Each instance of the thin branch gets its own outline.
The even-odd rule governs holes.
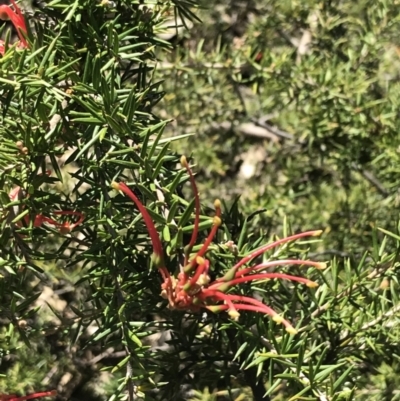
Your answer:
[[[264,128],[273,134],[283,139],[294,140],[294,135],[280,129],[271,125],[266,122],[266,118],[265,116],[257,119],[251,119],[255,124],[259,126]]]
[[[367,330],[368,329],[376,325],[382,321],[382,320],[393,317],[393,315],[396,315],[400,310],[400,302],[399,304],[395,306],[385,313],[381,315],[375,319],[367,323],[362,326],[361,331]]]
[[[350,166],[355,170],[358,171],[365,179],[377,189],[380,194],[384,196],[388,196],[389,192],[373,173],[358,166],[354,163]]]

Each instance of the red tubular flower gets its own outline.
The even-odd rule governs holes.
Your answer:
[[[28,44],[24,35],[27,33],[27,29],[24,17],[20,9],[17,5],[14,0],[10,0],[14,8],[14,10],[8,5],[0,5],[0,20],[10,20],[14,26],[20,39],[20,43],[22,47],[28,47]],[[0,54],[4,54],[5,50],[4,45],[4,41],[0,41]]]
[[[112,187],[117,190],[120,190],[133,200],[142,215],[153,244],[153,259],[155,263],[163,277],[164,280],[170,279],[169,273],[163,264],[163,251],[162,244],[154,224],[149,214],[146,209],[140,201],[132,191],[127,187],[125,183],[119,183],[113,182]]]
[[[282,323],[290,334],[295,334],[296,330],[291,324],[271,308],[256,299],[246,296],[236,295],[228,293],[231,288],[244,282],[279,279],[302,283],[311,288],[315,288],[318,284],[306,278],[275,272],[264,272],[268,268],[285,265],[297,265],[308,266],[320,269],[326,268],[326,264],[312,261],[292,259],[270,261],[249,267],[246,266],[257,257],[274,248],[305,237],[318,236],[323,232],[321,230],[309,231],[283,238],[262,246],[244,257],[225,273],[223,277],[215,279],[212,283],[208,274],[210,262],[204,257],[221,224],[221,210],[220,201],[216,200],[214,204],[216,211],[210,233],[196,254],[190,254],[197,240],[200,218],[200,200],[194,177],[185,157],[181,156],[181,164],[188,172],[195,200],[195,211],[194,228],[190,242],[185,248],[185,260],[177,277],[171,276],[164,264],[162,244],[153,220],[147,210],[126,184],[113,182],[111,187],[121,191],[133,200],[143,217],[151,239],[153,247],[154,259],[163,279],[161,296],[169,301],[169,308],[174,309],[194,312],[204,309],[217,313],[226,310],[232,319],[238,319],[240,310],[252,311],[269,315],[276,323]]]
[[[35,220],[33,226],[36,227],[41,226],[44,222],[54,226],[58,228],[59,232],[62,234],[66,234],[70,232],[84,221],[84,215],[80,212],[76,211],[61,210],[51,212],[55,215],[64,215],[73,216],[79,218],[73,223],[68,221],[61,223],[51,218],[41,215],[36,215]]]
[[[1,395],[0,393],[0,401],[22,401],[47,397],[52,397],[56,395],[58,393],[54,390],[51,391],[34,393],[34,394],[24,396],[8,395]]]

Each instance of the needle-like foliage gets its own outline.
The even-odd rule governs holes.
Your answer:
[[[151,1],[121,0],[55,0],[31,5],[13,2],[0,6],[0,18],[6,20],[0,46],[0,401],[18,401],[34,399],[125,400],[320,400],[396,400],[399,383],[399,307],[398,146],[397,26],[399,10],[394,1],[339,2],[218,0],[211,5],[192,0]],[[182,153],[191,154],[192,167]]]

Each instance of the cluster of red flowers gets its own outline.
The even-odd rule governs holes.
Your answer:
[[[10,20],[14,26],[20,39],[19,43],[21,47],[29,47],[25,36],[27,33],[27,29],[24,17],[21,11],[17,5],[14,0],[10,0],[12,5],[14,9],[13,9],[8,5],[0,5],[0,20]],[[5,50],[5,44],[3,40],[0,40],[0,54],[4,56]]]
[[[190,241],[185,250],[185,260],[177,277],[171,275],[165,266],[163,249],[161,241],[151,216],[138,198],[125,183],[112,182],[112,187],[123,192],[135,203],[143,218],[149,233],[153,247],[153,260],[161,274],[163,282],[161,286],[161,296],[168,300],[170,309],[174,309],[194,312],[205,309],[215,312],[227,311],[230,317],[234,319],[238,319],[240,310],[254,311],[271,316],[275,322],[284,324],[287,331],[292,334],[296,333],[295,328],[286,320],[271,308],[254,298],[246,296],[230,294],[230,289],[239,284],[245,282],[275,279],[284,279],[305,284],[309,287],[316,287],[317,283],[305,278],[276,272],[263,272],[268,268],[285,265],[295,265],[310,266],[320,269],[326,268],[326,264],[312,261],[292,259],[270,261],[246,267],[254,259],[268,251],[281,245],[304,237],[317,236],[321,234],[321,230],[305,232],[290,236],[262,246],[240,260],[222,277],[211,282],[209,274],[210,262],[204,257],[221,224],[221,208],[220,201],[216,200],[214,204],[216,212],[211,231],[199,251],[192,255],[190,254],[197,240],[200,218],[200,200],[194,177],[184,155],[181,159],[181,165],[186,168],[189,175],[192,188],[194,193],[195,209],[194,227]]]
[[[46,397],[51,397],[56,395],[57,393],[54,389],[53,391],[41,392],[36,393],[29,395],[24,396],[10,395],[4,395],[0,394],[0,401],[23,401],[41,398]]]

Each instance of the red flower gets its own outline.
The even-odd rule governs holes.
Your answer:
[[[64,215],[73,216],[79,218],[74,222],[72,223],[68,221],[61,223],[53,219],[40,214],[36,215],[33,225],[35,227],[40,227],[43,223],[47,223],[54,226],[58,228],[59,232],[62,234],[66,234],[72,231],[76,227],[82,223],[84,219],[84,215],[80,212],[76,211],[61,210],[59,211],[53,211],[52,214],[55,215]]]
[[[271,261],[255,265],[250,267],[246,267],[252,260],[268,251],[281,245],[305,237],[321,235],[321,230],[304,232],[290,236],[262,246],[244,257],[226,272],[224,276],[211,282],[209,275],[210,262],[204,257],[221,223],[221,210],[220,201],[216,200],[214,204],[216,210],[211,231],[198,252],[190,256],[191,251],[197,240],[200,218],[200,200],[194,177],[185,157],[183,155],[181,162],[188,172],[195,198],[195,216],[194,227],[190,241],[185,250],[185,261],[177,277],[171,275],[165,266],[162,244],[154,224],[147,210],[136,196],[125,183],[112,182],[112,187],[125,193],[136,205],[141,213],[150,235],[153,247],[153,260],[160,272],[163,280],[161,287],[161,296],[168,300],[170,309],[184,310],[195,312],[202,309],[207,309],[213,312],[227,311],[231,318],[238,319],[240,310],[253,311],[269,315],[278,323],[283,323],[289,333],[293,334],[297,333],[292,325],[271,308],[256,299],[246,296],[230,294],[229,292],[232,287],[244,282],[274,279],[283,279],[302,283],[310,287],[315,287],[319,284],[305,278],[281,273],[274,273],[262,272],[269,268],[284,265],[296,265],[311,266],[321,270],[326,267],[325,263],[293,259]]]
[[[50,217],[45,216],[41,214],[37,214],[34,219],[32,226],[35,227],[39,227],[46,223],[51,225],[57,227],[61,234],[65,234],[70,232],[76,227],[82,223],[84,219],[83,213],[76,211],[62,210],[57,211],[53,211],[52,214],[58,216],[62,215],[71,216],[75,217],[75,222],[66,221],[61,223]],[[24,190],[17,186],[9,193],[10,200],[15,201],[23,199],[26,195]],[[30,216],[26,215],[24,218],[25,223],[28,227],[30,223]],[[17,224],[21,227],[21,220]],[[51,173],[47,170],[46,173],[48,175]],[[18,211],[13,213],[17,216]]]
[[[22,401],[40,398],[45,397],[49,397],[54,396],[58,393],[54,390],[50,391],[44,392],[40,392],[25,396],[7,395],[0,395],[0,401]]]
[[[0,20],[10,20],[14,26],[20,39],[20,43],[22,47],[28,47],[28,44],[24,35],[27,33],[27,29],[24,17],[20,9],[17,5],[14,0],[10,0],[14,8],[14,10],[8,5],[0,5]],[[0,54],[4,54],[5,50],[4,45],[4,41],[0,40]]]

